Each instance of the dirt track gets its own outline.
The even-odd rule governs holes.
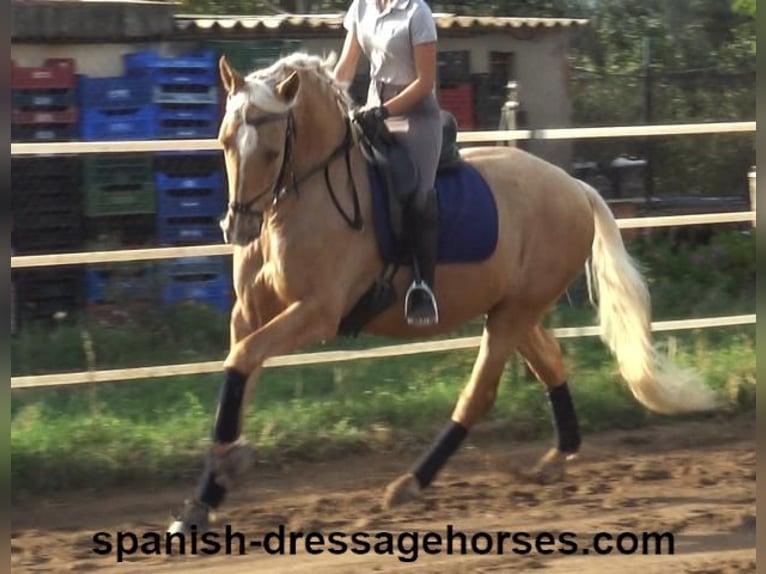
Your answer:
[[[260,550],[245,556],[129,556],[118,566],[113,555],[94,555],[92,536],[97,531],[161,532],[167,525],[168,511],[188,489],[136,494],[116,492],[107,497],[71,497],[13,509],[12,572],[106,572],[175,572],[235,574],[257,572],[335,573],[398,572],[454,573],[523,572],[615,572],[719,574],[755,572],[755,520],[756,481],[755,416],[747,419],[719,419],[705,423],[684,423],[635,432],[619,432],[586,436],[583,450],[564,481],[543,487],[523,480],[516,471],[530,466],[545,450],[546,444],[510,445],[497,431],[470,441],[421,501],[395,512],[382,512],[378,504],[383,486],[411,463],[411,457],[367,456],[320,464],[300,464],[279,472],[260,470],[254,478],[254,486],[233,496],[219,520],[252,538],[284,524],[290,530],[396,532],[411,530],[444,532],[447,523],[469,534],[479,531],[575,532],[580,547],[590,545],[592,535],[600,531],[619,532],[670,531],[675,537],[675,555],[611,555],[513,554],[513,541],[505,542],[505,554],[420,554],[415,562],[400,562],[395,555],[334,554],[270,556]]]

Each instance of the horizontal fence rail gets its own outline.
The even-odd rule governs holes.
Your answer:
[[[749,122],[714,122],[708,123],[576,128],[566,128],[484,131],[464,131],[457,134],[458,143],[534,140],[588,139],[597,138],[638,137],[756,132],[756,121]],[[82,154],[106,153],[222,150],[221,144],[216,139],[190,139],[188,140],[166,140],[83,142],[19,143],[11,143],[11,155]]]
[[[11,389],[35,388],[124,381],[152,378],[217,373],[222,371],[222,360],[184,364],[66,373],[11,377]],[[342,362],[364,359],[372,359],[476,348],[482,337],[476,336],[434,341],[418,342],[359,350],[300,353],[275,357],[266,361],[264,366],[268,368],[311,365]],[[655,332],[756,324],[756,314],[743,315],[653,322],[651,329]],[[554,336],[561,338],[590,337],[600,335],[599,326],[584,326],[553,329]]]
[[[716,123],[609,127],[459,132],[458,142],[496,142],[505,141],[664,136],[756,132],[756,122],[720,122]],[[11,389],[38,388],[221,372],[222,361],[211,361],[184,364],[11,377]],[[231,255],[233,248],[227,245],[202,245],[180,247],[100,251],[11,257],[11,268],[20,268],[165,259],[200,256]],[[220,142],[212,139],[198,140],[125,141],[105,142],[11,143],[11,156],[39,155],[179,151],[221,150]],[[480,336],[403,344],[360,350],[294,354],[272,358],[265,362],[265,367],[281,367],[350,361],[473,348],[480,344]],[[755,222],[756,211],[741,212],[626,218],[618,219],[619,228],[626,229],[723,223]],[[652,324],[652,331],[668,331],[756,324],[756,314],[656,322]],[[596,336],[600,332],[597,326],[554,329],[556,336],[562,338]]]
[[[87,252],[18,256],[11,257],[11,269],[39,267],[156,260],[190,257],[231,255],[234,247],[227,245],[201,245],[193,246],[142,249],[94,251]],[[756,211],[735,212],[647,217],[625,218],[617,219],[618,227],[625,229],[727,223],[752,222],[756,220]]]

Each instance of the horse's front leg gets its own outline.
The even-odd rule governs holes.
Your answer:
[[[252,466],[253,452],[239,440],[244,416],[244,408],[253,389],[264,362],[271,357],[291,352],[300,347],[332,337],[337,329],[337,318],[328,311],[328,307],[315,300],[304,300],[294,303],[263,326],[233,343],[228,356],[224,363],[224,381],[222,385],[213,431],[213,445],[193,500],[188,500],[181,514],[170,526],[169,532],[189,532],[193,526],[199,531],[204,531],[208,525],[210,512],[221,505],[227,492]]]

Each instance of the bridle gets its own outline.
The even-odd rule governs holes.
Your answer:
[[[309,169],[298,178],[294,172],[289,183],[284,183],[286,169],[292,158],[294,140],[297,135],[296,123],[292,108],[284,112],[270,113],[254,118],[244,118],[246,125],[256,128],[275,121],[286,120],[285,137],[281,165],[275,180],[252,198],[245,202],[237,201],[229,203],[229,207],[233,213],[258,219],[259,228],[263,221],[265,209],[257,210],[252,208],[265,196],[272,194],[272,205],[276,204],[280,199],[291,192],[299,193],[299,185],[323,170],[325,183],[334,205],[349,226],[358,231],[362,229],[361,211],[358,193],[351,169],[350,150],[355,144],[352,134],[351,122],[347,114],[344,114],[345,133],[343,139],[326,158]],[[341,156],[345,156],[347,174],[352,187],[354,217],[349,216],[343,209],[330,182],[329,169],[331,164]],[[242,197],[243,178],[239,178],[237,197]]]

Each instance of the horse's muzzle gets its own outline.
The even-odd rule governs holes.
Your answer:
[[[223,237],[225,243],[240,246],[244,246],[251,243],[260,236],[263,220],[263,215],[259,213],[250,213],[244,214],[234,213],[230,210],[219,222]]]

